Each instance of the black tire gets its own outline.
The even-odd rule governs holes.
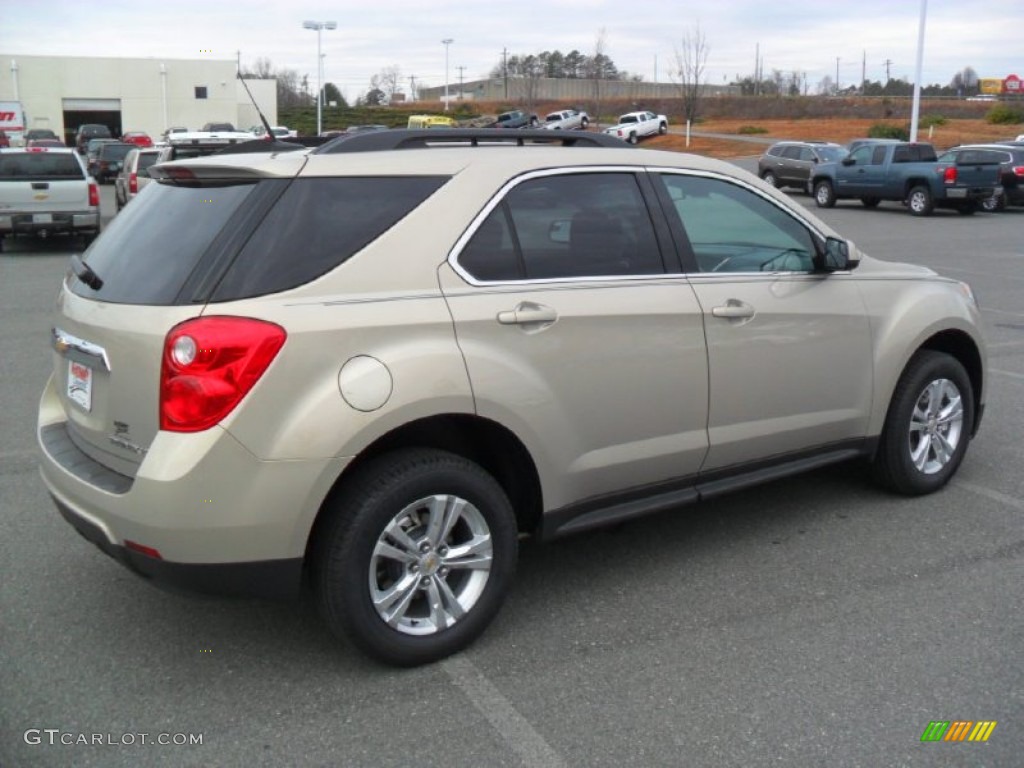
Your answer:
[[[324,512],[330,516],[317,531],[314,546],[314,583],[322,616],[334,633],[348,637],[360,650],[384,662],[402,667],[437,661],[466,647],[486,629],[504,600],[514,574],[517,552],[517,530],[513,510],[501,486],[477,464],[454,454],[427,449],[407,449],[379,456],[356,470],[335,493]],[[468,537],[485,533],[490,537],[489,569],[459,567],[460,558],[446,548],[464,545]],[[447,499],[443,514],[448,514],[453,502],[463,503],[451,531],[429,547],[431,536],[427,522],[439,515],[436,499]],[[396,596],[381,609],[396,608],[390,625],[372,601],[374,590],[381,600],[392,589]],[[376,551],[388,529],[404,534],[404,543],[389,537],[386,550]],[[431,612],[431,600],[444,609],[440,614]],[[452,604],[452,596],[468,604]],[[433,518],[428,508],[434,502]],[[405,558],[392,555],[400,550]]]
[[[907,197],[907,204],[911,215],[918,216],[930,216],[934,210],[934,201],[930,189],[926,186],[920,185],[911,189]]]
[[[780,186],[778,179],[775,174],[771,171],[766,171],[761,175],[762,180],[769,185],[776,188]]]
[[[822,180],[815,183],[814,188],[814,195],[815,201],[818,207],[827,208],[833,208],[836,202],[836,196],[832,184],[827,180]]]
[[[589,122],[588,118],[584,116],[581,120],[581,129],[585,130],[586,129],[588,128]]]
[[[660,135],[665,135],[667,132],[667,124],[663,122],[659,124],[659,129],[658,131]]]
[[[981,209],[987,212],[1001,212],[1005,210],[1007,205],[1005,192],[1001,191],[990,197],[980,202]]]
[[[949,354],[922,349],[911,358],[893,393],[873,467],[877,480],[890,489],[906,495],[919,495],[934,492],[943,487],[956,472],[965,454],[974,423],[974,401],[972,384],[963,366]],[[957,412],[953,395],[958,399],[961,419],[944,425],[942,419],[934,420],[935,412]],[[951,442],[955,444],[947,457],[934,452],[936,446],[947,446]],[[912,436],[917,433],[916,446]]]
[[[635,132],[629,134],[627,139],[628,143],[635,145],[639,142],[639,138]]]
[[[965,203],[957,208],[959,215],[968,216],[974,215],[978,211],[979,207],[977,203],[970,201],[972,202]]]
[[[866,208],[872,209],[877,207],[880,202],[880,198],[868,196],[860,198],[862,205]]]

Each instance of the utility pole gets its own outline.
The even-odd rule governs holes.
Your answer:
[[[507,102],[508,96],[508,76],[507,53],[507,48],[503,48],[503,69],[504,91],[504,97]]]
[[[241,54],[240,50],[236,50],[236,76],[239,76],[241,72],[240,58]]]
[[[862,72],[861,85],[860,89],[862,96],[865,90],[866,76],[866,50],[863,51],[862,66]]]
[[[840,78],[839,71],[840,61],[840,57],[836,56],[836,70],[835,89],[835,93],[838,97],[840,89]]]
[[[459,71],[459,93],[458,100],[462,100],[463,96],[463,77],[465,66],[460,66],[456,67]]]
[[[417,100],[416,93],[415,81],[416,79],[415,75],[411,75],[409,79],[410,81],[410,95],[412,100],[415,101]]]
[[[760,91],[760,81],[759,70],[760,64],[759,43],[756,43],[755,50],[754,91],[754,95],[758,95]]]
[[[893,63],[891,59],[885,59],[884,63],[886,71],[886,84],[888,84],[890,77],[890,70],[892,63]]]

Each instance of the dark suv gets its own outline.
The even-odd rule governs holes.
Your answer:
[[[90,160],[89,170],[91,174],[100,185],[116,177],[122,166],[124,160],[129,151],[134,148],[134,145],[120,142],[112,142],[101,144],[94,160]]]
[[[837,162],[849,153],[845,148],[837,144],[820,141],[785,141],[774,144],[758,161],[758,175],[769,184],[776,187],[798,187],[809,193],[812,170],[818,163]]]
[[[102,138],[109,139],[113,138],[111,131],[106,125],[100,124],[84,124],[78,128],[75,139],[75,146],[80,154],[85,154],[87,142],[91,139]]]
[[[993,145],[965,145],[952,148],[940,156],[939,162],[955,162],[959,164],[971,163],[990,164],[996,162],[1000,163],[1000,181],[1002,186],[995,195],[981,202],[981,208],[986,211],[1003,211],[1008,205],[1024,206],[1024,145],[1015,146],[1011,145],[991,144]]]

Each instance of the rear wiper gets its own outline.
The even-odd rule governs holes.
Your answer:
[[[102,279],[83,261],[79,255],[76,254],[71,256],[71,267],[73,272],[81,281],[94,290],[99,291],[104,284]]]

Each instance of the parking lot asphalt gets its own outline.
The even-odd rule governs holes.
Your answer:
[[[852,202],[817,214],[874,256],[919,263],[971,283],[981,303],[990,350],[989,410],[958,475],[941,494],[908,500],[877,489],[859,464],[844,465],[544,546],[525,540],[513,593],[494,625],[470,650],[436,665],[407,671],[380,667],[329,636],[310,605],[196,598],[159,592],[102,555],[59,518],[37,475],[34,430],[37,402],[52,363],[47,345],[51,310],[69,256],[64,243],[18,243],[0,255],[0,522],[0,766],[350,765],[355,766],[1019,766],[1024,738],[1024,362],[1024,209],[965,217],[946,212],[915,219],[894,203],[869,212]],[[924,743],[920,738],[931,721],[997,721],[987,743]],[[102,188],[105,208],[113,212],[113,189]]]

